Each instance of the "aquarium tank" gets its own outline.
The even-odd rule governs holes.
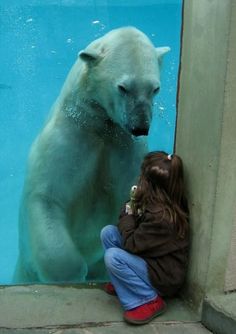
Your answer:
[[[127,97],[130,92],[127,86],[131,82],[129,76],[136,79],[136,98],[143,113],[149,106],[149,102],[142,100],[142,78],[149,76],[155,95],[152,105],[152,117],[147,139],[146,151],[162,150],[172,155],[174,149],[177,86],[180,57],[182,0],[20,0],[12,1],[2,0],[0,4],[0,48],[1,52],[0,75],[0,150],[1,154],[0,171],[0,281],[1,285],[40,283],[65,283],[98,282],[106,280],[99,237],[100,228],[109,221],[115,225],[121,201],[128,199],[130,186],[135,182],[139,170],[142,141],[146,134],[139,129],[139,134],[125,132],[116,125],[132,117],[133,124],[139,116],[121,116],[113,113],[128,107],[119,102],[113,109],[113,102]],[[130,33],[134,34],[129,46],[118,47],[113,61],[102,63],[108,53],[106,48],[107,43],[111,48]],[[122,27],[135,27],[140,32],[130,28],[122,35],[111,35],[108,43],[103,39],[91,50],[86,48],[92,42],[101,38],[111,31]],[[153,66],[149,62],[148,53],[152,43],[162,54],[158,60],[159,73],[153,74]],[[135,53],[131,50],[125,54],[125,49],[135,42],[136,34],[141,40],[139,54],[144,59],[137,66]],[[89,72],[87,81],[82,84],[79,78]],[[91,110],[96,110],[100,114],[91,115]],[[62,110],[67,113],[64,118],[60,116]],[[113,84],[120,90],[114,93]],[[151,41],[146,48],[146,37]],[[82,88],[75,90],[79,81]],[[104,101],[100,105],[95,98]],[[144,71],[146,75],[140,76],[140,71]],[[66,81],[69,71],[72,76]],[[83,98],[77,98],[83,93]]]

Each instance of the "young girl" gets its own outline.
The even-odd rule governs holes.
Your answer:
[[[178,155],[168,155],[164,152],[151,152],[145,157],[141,167],[141,173],[137,187],[131,202],[127,202],[121,213],[119,219],[118,227],[111,225],[105,226],[101,232],[101,239],[105,252],[104,261],[111,280],[105,287],[106,293],[117,294],[124,309],[124,319],[128,322],[134,324],[144,324],[165,311],[166,306],[162,296],[172,296],[177,293],[183,283],[187,269],[189,234],[188,221],[188,211],[187,202],[184,195],[183,172],[182,161]]]

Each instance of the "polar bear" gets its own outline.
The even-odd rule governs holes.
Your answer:
[[[168,47],[155,48],[146,35],[132,26],[113,30],[89,44],[87,48],[80,52],[52,109],[51,115],[43,130],[36,139],[31,148],[19,217],[19,256],[15,272],[14,281],[18,283],[46,282],[76,282],[101,281],[105,279],[105,272],[102,259],[102,250],[99,238],[100,230],[104,225],[116,223],[120,208],[127,197],[130,187],[136,180],[142,158],[147,151],[146,137],[151,122],[153,98],[160,88],[160,65],[162,56],[169,51]]]

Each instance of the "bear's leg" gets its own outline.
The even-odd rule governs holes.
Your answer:
[[[40,282],[82,282],[86,280],[87,271],[88,271],[86,263],[78,248],[74,243],[72,237],[69,232],[68,225],[70,222],[68,215],[64,207],[54,200],[40,196],[36,198],[29,198],[25,203],[25,220],[26,218],[28,223],[27,225],[28,231],[23,235],[22,242],[28,242],[29,244],[28,249],[30,250],[31,264],[32,268],[25,268],[26,271],[36,273]]]
[[[105,282],[108,280],[108,276],[106,270],[104,262],[104,261],[103,257],[102,259],[93,264],[90,265],[88,269],[88,273],[87,276],[86,281],[92,281],[97,282],[95,281],[101,282]]]
[[[39,281],[37,275],[33,275],[33,274],[31,271],[30,273],[26,271],[26,266],[23,265],[22,261],[21,256],[19,256],[16,265],[15,270],[13,275],[12,284],[23,284],[27,282],[28,283],[38,283]]]

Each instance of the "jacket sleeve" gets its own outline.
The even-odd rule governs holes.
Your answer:
[[[136,221],[136,217],[132,215],[123,215],[120,219],[118,224],[118,228],[122,236],[123,240],[123,245],[124,249],[134,254],[141,255],[148,257],[153,257],[165,255],[171,251],[171,248],[175,248],[173,226],[167,221],[162,217],[162,213],[158,213],[152,214],[153,213],[148,213],[140,217],[138,224]]]

